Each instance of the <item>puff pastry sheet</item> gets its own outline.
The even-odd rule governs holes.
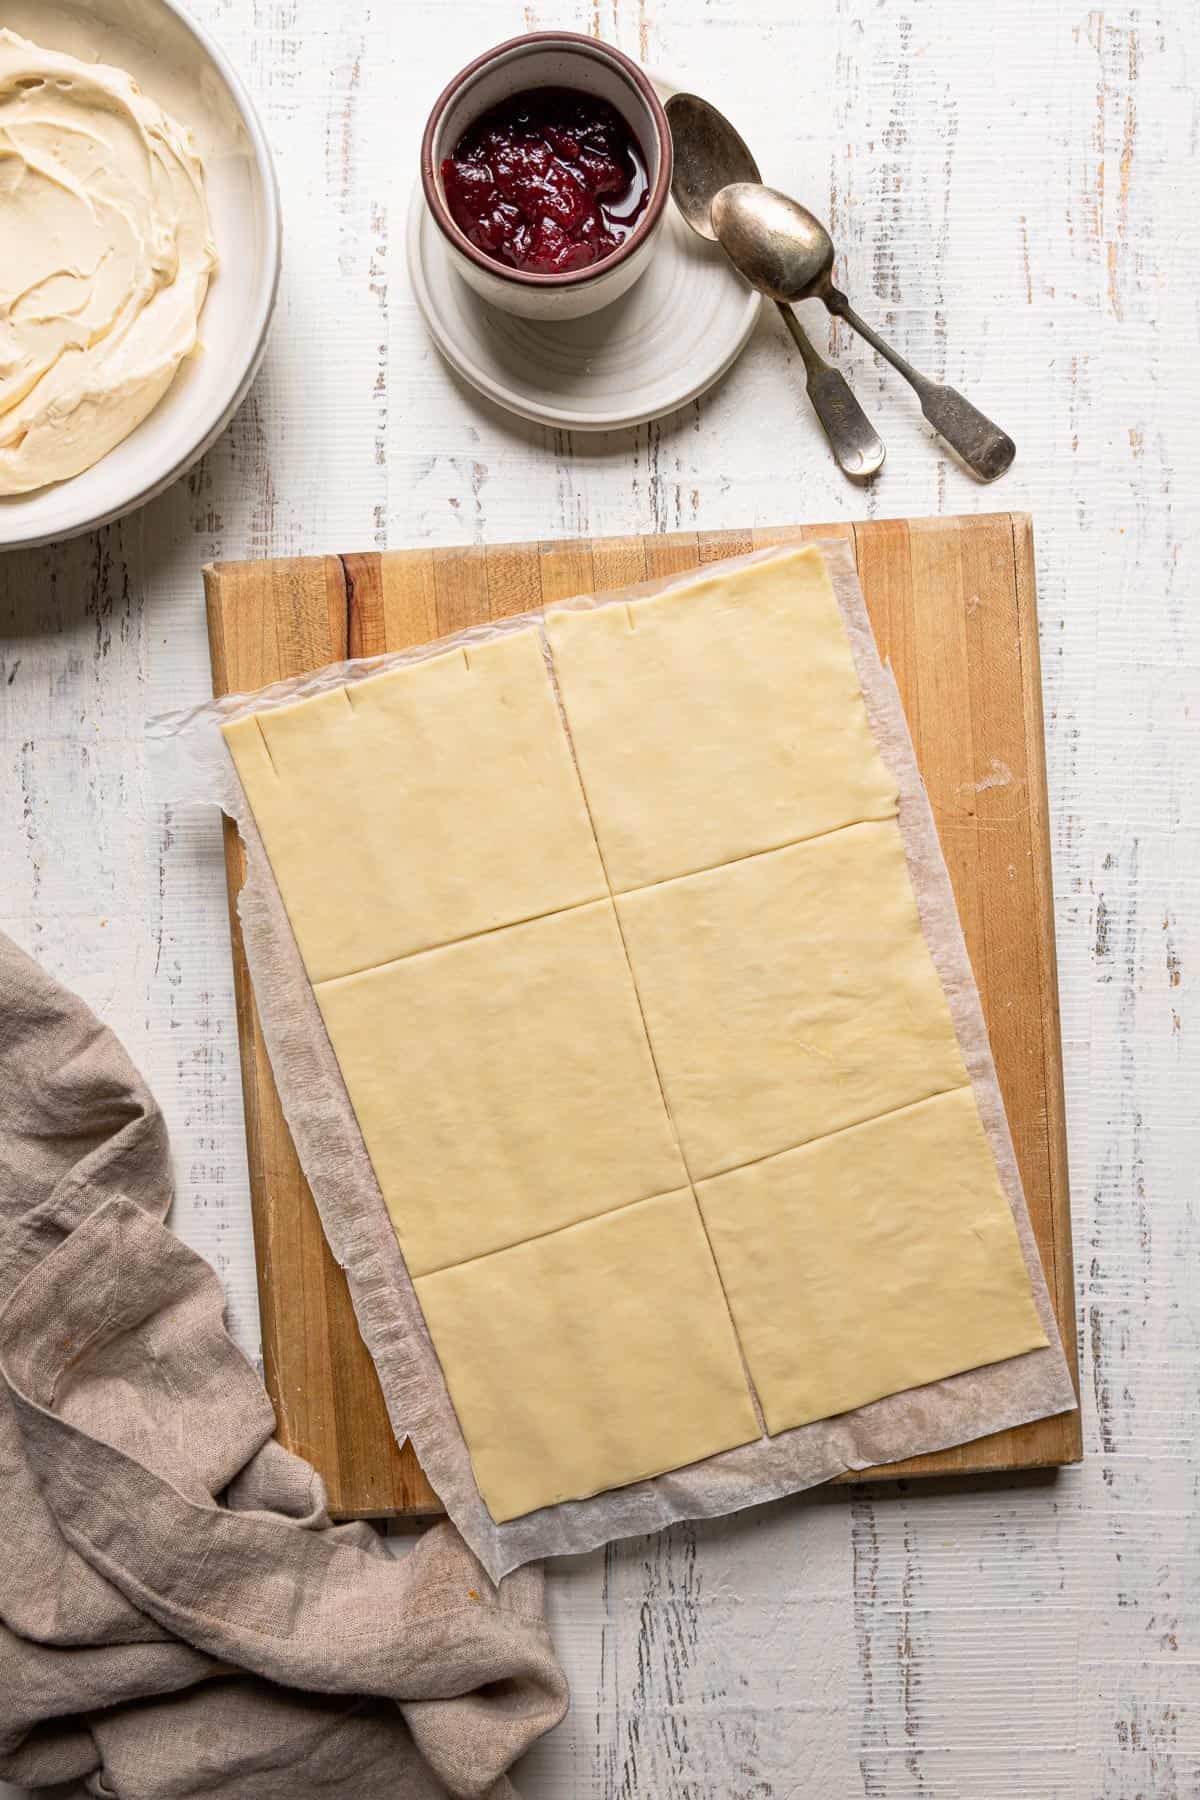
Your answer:
[[[224,732],[261,835],[443,1370],[484,1500],[497,1522],[664,1472],[776,1432],[1046,1344],[1012,1218],[921,926],[898,825],[896,787],[873,739],[841,616],[820,553],[809,549],[723,572],[638,601],[556,608],[522,630],[227,725]]]

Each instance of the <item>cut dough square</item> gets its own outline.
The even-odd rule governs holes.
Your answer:
[[[621,897],[616,902],[658,1069],[692,1179],[712,1175],[964,1083],[967,1079],[944,995],[921,931],[898,824],[888,821],[857,824],[814,840]]]
[[[714,866],[863,819],[895,816],[897,788],[874,743],[841,614],[820,553],[812,547],[621,606],[547,612],[547,628],[563,703],[606,868],[616,891]]]
[[[754,1439],[759,1430],[728,1311],[693,1195],[688,1191],[662,1196],[483,1259],[416,1280],[416,1288],[466,1440],[482,1498],[497,1522],[564,1500],[578,1498],[676,1468]]]
[[[938,1379],[1047,1345],[1018,1239],[970,1087],[937,1097],[699,1185],[700,1204],[769,1433],[781,1432]]]
[[[423,948],[606,895],[606,884],[536,630],[530,630],[430,659],[315,697],[235,721],[223,729],[282,893],[310,979],[316,982],[361,970]]]
[[[482,935],[316,987],[318,1001],[410,1272],[424,1273],[680,1186],[687,1178],[665,1110],[611,903],[606,901]]]

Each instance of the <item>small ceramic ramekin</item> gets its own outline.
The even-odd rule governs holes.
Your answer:
[[[433,106],[421,142],[421,174],[426,204],[448,243],[458,273],[488,302],[513,314],[546,320],[566,320],[594,312],[625,293],[646,269],[665,216],[672,178],[672,141],[664,109],[648,77],[631,59],[613,46],[573,32],[545,30],[510,39],[475,59],[450,81]],[[524,89],[549,86],[575,88],[611,103],[637,136],[646,159],[650,190],[646,207],[633,232],[611,255],[591,267],[558,274],[533,273],[501,265],[476,247],[456,225],[446,203],[440,170],[442,161],[481,114]]]

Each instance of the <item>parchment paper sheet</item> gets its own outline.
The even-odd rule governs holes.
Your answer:
[[[978,995],[945,866],[894,679],[879,659],[850,549],[841,539],[820,542],[848,632],[871,724],[900,793],[899,820],[923,925],[1013,1214],[1049,1347],[927,1385],[591,1498],[558,1504],[497,1526],[480,1497],[461,1430],[257,828],[219,728],[227,721],[534,624],[541,630],[541,611],[482,626],[394,655],[336,665],[249,696],[231,696],[185,714],[168,715],[151,723],[164,799],[217,803],[235,820],[246,845],[249,876],[238,901],[246,956],[282,1105],[335,1258],[346,1271],[359,1325],[376,1365],[396,1438],[410,1437],[421,1464],[464,1538],[494,1579],[536,1557],[584,1551],[623,1536],[648,1533],[682,1519],[717,1516],[818,1484],[839,1473],[943,1448],[1070,1409],[1076,1399],[1032,1232]],[[623,602],[710,577],[722,569],[787,553],[773,549],[604,596],[581,596],[567,605],[585,607]]]

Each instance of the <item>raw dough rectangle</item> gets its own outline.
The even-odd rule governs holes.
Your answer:
[[[897,789],[874,744],[849,645],[827,572],[819,554],[801,553],[721,572],[650,598],[593,609],[551,608],[545,621],[569,728],[608,876],[617,892],[728,862],[863,819],[895,817]]]
[[[483,934],[317,987],[317,997],[410,1272],[418,1276],[687,1184],[687,1175],[664,1108],[612,904],[607,900]]]
[[[757,1437],[756,1415],[744,1379],[736,1339],[692,1192],[661,1196],[418,1281],[416,1289],[439,1353],[484,1499],[496,1521],[670,1470]]]
[[[349,686],[243,718],[223,728],[284,898],[310,980],[314,983],[363,970],[431,946],[607,895],[607,889],[547,673],[539,634],[533,629],[446,654]]]
[[[966,1082],[967,1077],[943,993],[922,935],[898,826],[889,820],[850,825],[802,843],[621,896],[617,905],[653,1051],[691,1176],[700,1180]]]
[[[791,1415],[811,1417],[1030,1348],[1031,1289],[937,973],[923,938],[897,819],[896,783],[874,744],[842,619],[819,554],[799,551],[624,605],[554,609],[545,621],[553,672],[537,624],[226,726],[226,737],[260,829],[459,1418],[480,1491],[498,1521],[746,1445],[758,1432],[735,1322],[774,1431]],[[857,1155],[905,1109],[940,1131],[909,1146],[903,1181],[883,1155]],[[910,1302],[939,1294],[945,1235],[956,1243],[954,1294],[915,1324]],[[901,1254],[903,1280],[881,1304],[880,1258]],[[983,1273],[962,1227],[981,1229],[993,1253]],[[809,1324],[803,1316],[809,1264],[817,1272]]]
[[[699,1201],[769,1433],[776,1433],[951,1374],[1046,1345],[1008,1208],[970,1088],[962,1087],[698,1185]]]

